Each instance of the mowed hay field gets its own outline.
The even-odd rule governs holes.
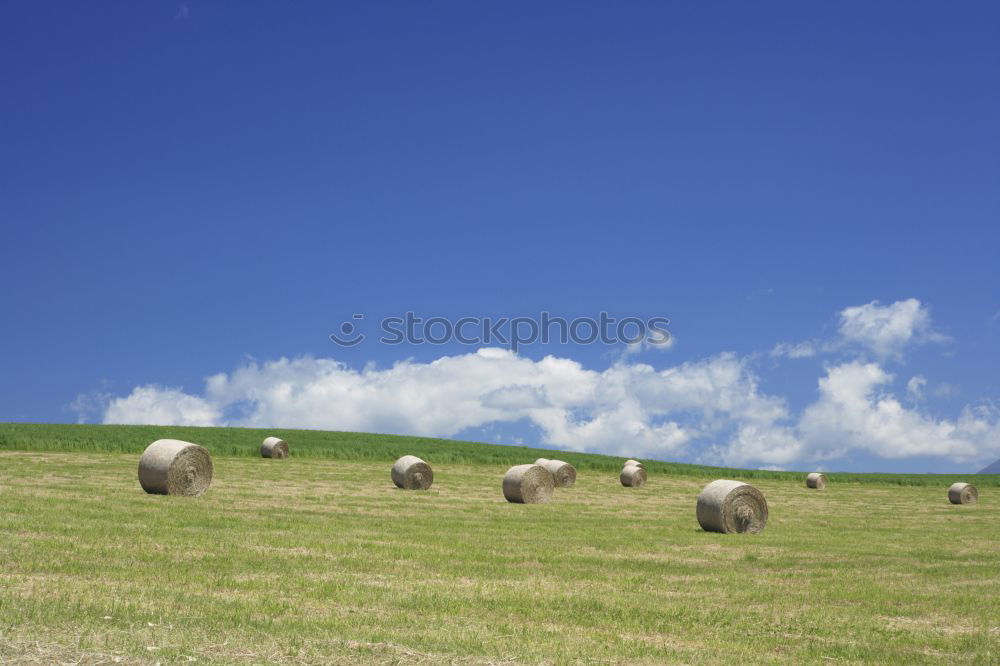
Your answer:
[[[195,498],[146,495],[136,480],[139,451],[107,453],[71,445],[75,437],[98,438],[99,428],[0,426],[0,661],[32,663],[621,663],[912,662],[997,663],[1000,659],[1000,495],[997,477],[969,477],[981,490],[978,506],[953,506],[946,499],[951,477],[848,479],[831,473],[826,491],[806,490],[802,474],[730,472],[732,478],[750,478],[769,500],[770,520],[762,535],[706,534],[695,521],[695,499],[707,480],[702,467],[649,465],[649,483],[641,489],[622,488],[615,468],[623,459],[557,454],[579,466],[578,482],[543,505],[509,505],[500,490],[507,464],[489,461],[521,450],[459,443],[456,450],[483,451],[484,462],[438,462],[414,439],[411,448],[435,468],[430,491],[399,491],[388,476],[393,457],[408,440],[368,435],[383,458],[296,457],[296,432],[278,431],[292,448],[288,461],[222,454],[212,448],[218,429],[203,438],[214,455],[215,478],[206,495]],[[150,443],[149,432],[176,438],[178,428],[124,430]],[[259,445],[263,431],[233,431],[230,439]],[[352,440],[342,433],[327,435],[330,441]],[[517,462],[530,462],[546,452],[536,451]]]

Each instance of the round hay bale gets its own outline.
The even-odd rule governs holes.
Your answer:
[[[976,504],[978,500],[978,491],[973,485],[966,483],[959,482],[950,486],[948,493],[949,499],[952,504]]]
[[[624,466],[634,465],[644,469],[644,464],[641,462],[636,460],[630,459],[625,461]]]
[[[433,471],[427,463],[418,457],[410,455],[405,455],[397,460],[393,465],[391,471],[392,480],[398,488],[410,490],[426,490],[433,484]]]
[[[725,533],[759,533],[764,529],[768,516],[768,507],[763,494],[753,486],[743,482],[728,480],[717,480],[708,484],[698,496],[696,514],[699,523],[704,530]]]
[[[549,459],[543,458],[539,458],[532,464],[544,466],[545,463],[549,462]]]
[[[536,461],[535,465],[539,464],[549,471],[553,477],[555,487],[570,487],[574,485],[576,479],[577,473],[575,469],[571,464],[558,460],[547,460],[541,464]]]
[[[279,438],[275,437],[268,437],[264,439],[260,450],[262,457],[266,458],[283,459],[287,458],[289,454],[289,449],[288,444]]]
[[[642,467],[634,464],[625,466],[620,474],[620,481],[623,486],[637,488],[643,486],[647,480],[647,475],[646,470]]]
[[[197,496],[205,492],[211,483],[213,475],[213,464],[209,452],[200,445],[173,439],[160,439],[150,444],[145,450],[139,462],[138,475],[141,486],[147,493],[189,496]]]
[[[824,474],[815,472],[813,473],[809,473],[806,478],[806,487],[814,489],[825,489],[827,481]]]
[[[512,467],[505,474],[502,486],[504,496],[508,502],[517,503],[544,503],[550,500],[554,490],[555,482],[552,473],[547,469],[538,465],[523,464]]]

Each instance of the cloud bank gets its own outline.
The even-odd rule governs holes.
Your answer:
[[[943,338],[932,332],[929,312],[916,298],[883,306],[875,302],[840,311],[839,341],[787,346],[785,356],[806,358],[849,345],[858,350],[856,357],[828,365],[817,380],[815,400],[794,415],[783,397],[764,393],[752,358],[725,353],[660,369],[634,360],[636,354],[626,354],[604,371],[591,370],[571,359],[548,356],[536,361],[502,349],[486,348],[467,354],[445,356],[428,363],[402,361],[386,368],[353,369],[333,359],[306,357],[253,363],[208,378],[201,395],[153,385],[136,387],[129,395],[111,399],[103,413],[104,423],[215,425],[310,428],[452,437],[467,430],[500,424],[529,424],[537,430],[539,444],[563,449],[665,459],[682,457],[730,465],[778,466],[827,460],[862,452],[886,459],[931,456],[976,463],[1000,457],[1000,415],[993,407],[966,408],[954,419],[936,419],[916,408],[927,380],[913,377],[906,386],[909,408],[889,391],[894,376],[881,365],[887,359],[900,360],[906,347]]]

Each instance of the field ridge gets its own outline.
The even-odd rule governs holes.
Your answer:
[[[259,447],[263,438],[271,435],[281,437],[290,443],[293,457],[357,461],[380,460],[390,461],[406,454],[416,455],[436,464],[520,464],[541,457],[558,457],[583,470],[619,470],[624,457],[518,446],[426,437],[301,429],[174,426],[0,423],[0,451],[89,452],[140,454],[150,442],[162,438],[182,439],[205,446],[214,456],[259,457]],[[906,474],[827,472],[831,482],[911,486],[945,486],[957,481],[972,481],[979,487],[1000,487],[1000,475],[950,474]],[[643,459],[650,472],[700,478],[800,480],[805,471],[784,471],[730,468]]]

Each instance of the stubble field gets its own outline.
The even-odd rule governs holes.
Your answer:
[[[946,501],[947,484],[900,485],[904,479],[832,480],[826,491],[807,491],[800,475],[764,475],[751,481],[766,494],[772,517],[759,536],[705,534],[694,519],[695,498],[707,479],[701,468],[650,466],[650,483],[642,489],[623,488],[612,468],[620,459],[578,458],[579,481],[543,505],[508,505],[499,489],[506,463],[427,460],[435,467],[435,485],[426,492],[398,491],[389,480],[390,455],[380,459],[296,458],[279,461],[215,453],[215,479],[206,495],[196,498],[145,495],[136,481],[137,453],[42,450],[23,439],[25,425],[0,428],[0,660],[31,663],[613,663],[920,662],[987,663],[1000,661],[1000,507],[996,477],[979,477],[980,504],[954,507]],[[384,438],[394,446],[406,446],[406,438]]]

